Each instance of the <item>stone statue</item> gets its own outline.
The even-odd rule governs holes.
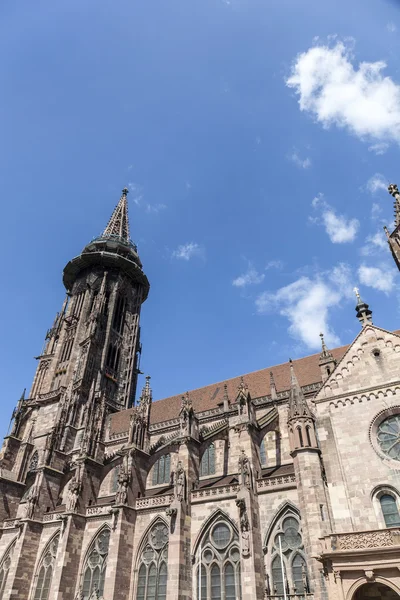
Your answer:
[[[177,467],[176,471],[175,471],[173,476],[174,488],[174,495],[175,499],[181,502],[185,500],[186,485],[186,481],[185,472],[181,461],[179,461]]]
[[[70,482],[68,488],[68,492],[66,504],[66,510],[69,512],[74,512],[77,508],[78,503],[79,495],[81,491],[81,484],[78,479],[74,477]]]
[[[31,519],[33,516],[38,494],[37,495],[37,490],[35,484],[33,484],[29,490],[28,493],[26,500],[25,507],[25,518],[27,518]]]
[[[126,504],[128,495],[129,476],[128,472],[122,469],[118,476],[118,486],[115,499],[116,504]]]
[[[241,535],[241,546],[242,554],[245,558],[250,555],[250,527],[245,500],[243,498],[237,498],[236,503],[239,509],[239,520]]]
[[[243,449],[239,458],[239,463],[240,483],[241,487],[251,489],[252,485],[251,476],[251,469],[249,461]]]

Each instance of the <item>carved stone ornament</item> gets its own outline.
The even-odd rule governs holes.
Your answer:
[[[393,546],[394,544],[391,531],[385,530],[379,531],[361,533],[355,533],[343,534],[337,537],[338,545],[338,550],[350,550]]]
[[[239,509],[239,518],[241,537],[241,545],[242,555],[247,558],[250,554],[250,527],[245,500],[241,498],[236,499],[236,504]]]
[[[173,473],[174,495],[175,499],[179,502],[184,502],[186,495],[186,479],[185,472],[183,468],[183,464],[179,460],[176,471]]]
[[[364,571],[366,579],[371,582],[372,580],[373,582],[375,578],[374,574],[374,571],[372,570],[366,570]]]
[[[171,518],[177,514],[177,508],[168,507],[166,510],[166,516],[170,518]]]
[[[130,479],[129,473],[123,469],[118,476],[118,486],[115,500],[116,504],[126,504],[128,496],[128,487]]]
[[[238,464],[239,462],[240,485],[243,488],[251,489],[251,467],[248,459],[243,449],[239,458]]]

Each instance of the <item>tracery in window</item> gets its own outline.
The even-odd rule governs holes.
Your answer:
[[[163,456],[154,464],[152,474],[152,485],[165,484],[170,483],[170,454],[168,454]]]
[[[59,535],[56,535],[45,550],[37,571],[35,578],[36,579],[35,590],[33,600],[48,600],[51,582],[54,568],[54,564],[57,552],[59,540]]]
[[[268,588],[268,597],[272,597],[286,593],[288,594],[306,594],[310,592],[308,577],[307,566],[304,551],[300,522],[298,516],[293,511],[289,510],[284,513],[275,526],[270,536],[268,544],[268,551],[266,555],[271,557],[269,567]]]
[[[88,600],[92,593],[98,593],[98,598],[103,598],[105,577],[106,573],[110,534],[109,528],[103,528],[92,543],[83,568],[82,585],[82,596],[83,600]]]
[[[11,566],[12,556],[14,551],[16,540],[14,540],[5,553],[0,563],[0,598],[2,598],[3,594],[6,584],[10,566]]]
[[[215,474],[215,448],[214,443],[211,443],[206,449],[203,454],[200,465],[200,476],[203,476]]]
[[[396,527],[400,526],[400,516],[398,508],[396,499],[393,495],[389,494],[383,494],[379,499],[382,511],[383,516],[385,521],[386,527]]]
[[[169,537],[167,525],[162,521],[158,521],[153,525],[143,541],[142,548],[139,558],[139,564],[137,586],[137,600],[166,600],[167,588],[167,579],[168,543]]]
[[[228,521],[218,518],[206,531],[197,549],[196,590],[196,598],[203,600],[235,600],[241,598],[240,574],[240,557],[239,540],[237,532]]]
[[[400,414],[397,415],[391,416],[382,421],[378,427],[377,434],[377,440],[380,448],[387,457],[400,461]]]

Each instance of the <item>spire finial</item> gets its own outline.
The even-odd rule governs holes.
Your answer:
[[[127,197],[129,191],[126,187],[122,190],[122,194],[103,233],[103,237],[117,237],[127,241],[130,239],[129,227]]]
[[[324,338],[324,334],[322,332],[318,335],[320,335],[322,348],[322,352],[325,353],[327,352],[327,347]]]
[[[357,300],[357,304],[355,308],[357,315],[356,315],[363,327],[365,327],[368,323],[372,323],[372,312],[369,308],[369,305],[363,301],[360,295],[358,288],[353,288],[356,294]]]
[[[270,393],[272,401],[277,399],[277,392],[275,383],[274,376],[272,371],[270,371]]]

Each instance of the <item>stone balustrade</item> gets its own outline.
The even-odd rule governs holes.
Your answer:
[[[272,488],[277,489],[275,488],[280,488],[289,486],[291,487],[296,485],[296,478],[294,474],[285,475],[265,478],[257,480],[257,489],[260,494],[265,490]]]
[[[231,485],[218,486],[196,490],[191,493],[191,499],[193,503],[207,501],[211,498],[219,497],[220,499],[232,497],[235,497],[240,488],[239,484],[229,484]]]
[[[173,496],[170,494],[166,494],[168,495],[163,495],[151,497],[137,498],[135,505],[136,510],[142,510],[161,507],[162,506],[169,506],[173,500]]]
[[[323,553],[341,552],[355,550],[362,550],[400,546],[400,528],[385,529],[346,533],[331,534],[322,538]]]

